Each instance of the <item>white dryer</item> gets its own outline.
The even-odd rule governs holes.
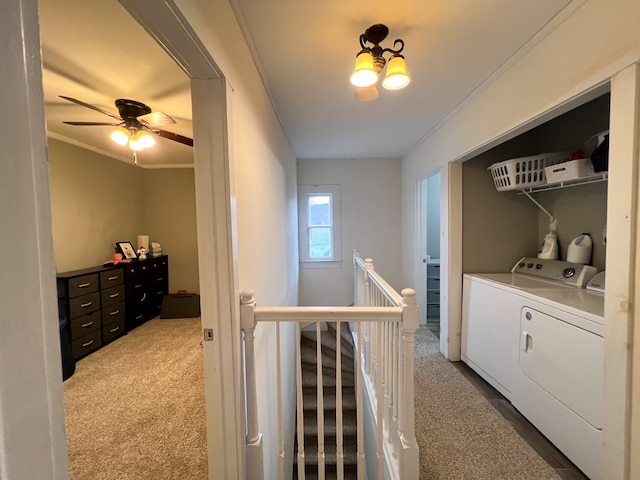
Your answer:
[[[553,260],[524,258],[515,265],[511,273],[463,275],[463,296],[462,359],[499,391],[553,443],[584,472],[594,480],[600,478],[603,379],[603,339],[604,295],[583,288],[595,273],[594,267]]]

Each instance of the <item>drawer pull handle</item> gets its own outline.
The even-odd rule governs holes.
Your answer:
[[[108,297],[112,298],[115,298],[119,296],[119,292],[117,293],[112,294]]]
[[[159,282],[164,280],[164,277],[158,277],[156,280]]]
[[[83,347],[85,347],[89,346],[94,343],[94,340],[90,340],[89,342],[85,343],[82,344]]]
[[[93,325],[94,322],[92,321],[89,322],[81,325],[83,329],[84,328],[88,327],[92,325]]]
[[[81,308],[85,308],[91,306],[93,302],[90,301],[90,302],[85,303],[80,305]]]
[[[109,282],[110,281],[117,280],[118,278],[118,276],[116,275],[114,276],[108,277]]]
[[[143,318],[143,315],[141,314],[137,316],[134,318],[137,320],[139,320]]]
[[[113,333],[119,330],[120,327],[118,326],[114,328],[109,330],[111,334],[112,333]]]
[[[86,282],[88,283],[83,283],[78,285],[79,288],[85,288],[90,286],[91,284],[91,282]]]
[[[142,284],[138,284],[133,287],[135,288],[141,288],[142,286]]]
[[[144,302],[145,301],[147,296],[146,291],[141,298],[140,301],[140,302]]]
[[[120,312],[119,308],[118,310],[116,310],[112,312],[110,312],[111,317],[112,316],[116,315],[120,313]]]

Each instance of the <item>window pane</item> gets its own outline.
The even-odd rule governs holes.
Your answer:
[[[318,195],[310,195],[308,204],[309,206],[309,226],[331,226],[331,196],[326,194],[320,194]]]
[[[309,257],[313,259],[323,259],[328,260],[332,259],[331,228],[325,227],[314,227],[309,229]]]

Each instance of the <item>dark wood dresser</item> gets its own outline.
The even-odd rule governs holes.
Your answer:
[[[57,274],[57,286],[60,317],[67,319],[68,327],[60,334],[69,336],[74,360],[80,359],[150,319],[159,316],[163,297],[168,294],[168,255],[105,267],[99,266]]]
[[[161,256],[124,265],[125,272],[126,304],[126,330],[130,331],[145,322],[159,315],[162,304],[163,297],[168,294],[168,255]]]

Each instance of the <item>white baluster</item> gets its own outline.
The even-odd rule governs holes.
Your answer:
[[[402,404],[400,412],[400,439],[403,447],[400,459],[400,478],[418,478],[418,449],[415,432],[414,387],[414,354],[415,332],[419,324],[419,312],[415,296],[416,292],[412,289],[404,289],[401,293],[403,297],[402,334],[402,352],[403,356],[402,363],[403,380],[402,391]]]
[[[343,422],[342,399],[342,371],[341,332],[342,326],[341,322],[336,322],[336,444],[337,466],[337,476],[338,480],[344,480],[344,458],[343,435]]]
[[[284,478],[284,469],[285,451],[283,425],[282,400],[281,357],[280,321],[276,321],[276,369],[277,391],[276,393],[277,397],[277,412],[278,434],[278,443],[279,447],[278,458],[278,466],[279,478]]]
[[[384,391],[382,366],[378,363],[376,366],[376,375],[375,390],[377,405],[376,404],[377,432],[377,447],[376,451],[377,465],[377,476],[379,480],[384,480],[384,453],[383,448],[384,434],[383,429],[384,417]],[[376,322],[376,339],[375,348],[378,353],[377,357],[381,362],[383,347],[383,337],[380,330],[381,324]]]
[[[324,412],[323,377],[322,358],[321,333],[320,322],[316,322],[316,330],[317,360],[317,410],[318,462],[318,476],[319,480],[325,480],[325,455],[324,432]]]
[[[304,432],[304,412],[302,390],[302,369],[301,348],[300,344],[301,340],[301,335],[300,324],[296,321],[296,393],[297,415],[297,435],[298,447],[297,462],[298,480],[305,480],[305,467]]]
[[[247,435],[246,443],[247,475],[250,480],[263,480],[262,436],[259,432],[258,425],[256,380],[254,345],[254,333],[256,324],[254,313],[256,304],[253,290],[243,290],[240,294],[240,316],[241,326],[245,346],[244,351],[246,386],[245,384],[246,397]]]
[[[364,344],[362,322],[357,322],[356,328],[357,334],[357,350],[355,370],[356,372],[356,405],[357,427],[357,472],[358,480],[365,480],[365,469],[366,471],[364,452],[364,443],[363,396],[363,387],[364,383],[363,374],[363,350]]]

